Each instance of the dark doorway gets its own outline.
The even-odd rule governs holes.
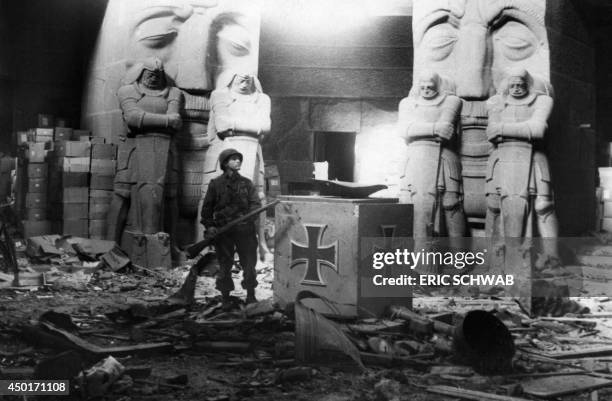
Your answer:
[[[329,163],[328,176],[330,180],[336,179],[336,180],[353,182],[354,178],[355,158],[355,149],[356,133],[348,132],[315,132],[314,139],[314,162],[321,162],[327,161]]]

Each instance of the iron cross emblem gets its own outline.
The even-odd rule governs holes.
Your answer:
[[[338,240],[328,245],[322,245],[322,238],[327,225],[305,224],[307,239],[307,244],[301,244],[291,239],[291,247],[292,261],[290,265],[290,269],[298,265],[306,264],[305,274],[300,284],[309,285],[323,286],[327,285],[321,280],[321,267],[325,266],[338,273],[337,261],[338,259]]]

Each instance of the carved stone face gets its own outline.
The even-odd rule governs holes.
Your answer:
[[[226,12],[219,10],[219,0],[172,1],[132,0],[127,8],[131,8],[130,12],[128,56],[135,59],[154,55],[163,61],[167,75],[174,80],[176,86],[186,89],[211,89],[219,75],[229,66],[233,68],[246,64],[251,67],[256,60],[253,50],[253,38],[244,14],[236,10]]]
[[[253,77],[249,75],[241,75],[237,74],[234,78],[232,82],[232,90],[237,93],[244,94],[251,94],[254,90],[254,86]]]
[[[435,82],[432,80],[420,80],[419,83],[419,91],[421,96],[425,99],[431,99],[435,98],[438,94],[438,89]]]
[[[122,117],[115,112],[117,108],[115,95],[127,70],[133,62],[154,56],[162,61],[170,85],[178,87],[193,95],[205,95],[215,87],[227,85],[229,70],[257,71],[260,11],[254,1],[244,0],[108,0],[104,20],[99,32],[96,46],[91,60],[83,110],[83,122],[101,135],[120,130]],[[206,102],[193,102],[195,107]],[[111,117],[114,123],[109,123]]]
[[[523,98],[528,95],[529,91],[527,82],[521,77],[511,77],[508,83],[508,91],[511,96],[518,99]]]
[[[465,99],[482,100],[494,94],[503,77],[503,71],[509,68],[522,67],[547,80],[549,79],[549,47],[544,23],[545,7],[545,0],[414,0],[413,17],[413,32],[415,52],[415,78],[424,69],[435,71],[455,81],[457,95]]]
[[[152,89],[161,89],[164,85],[163,72],[160,70],[150,70],[144,69],[140,78],[140,82],[146,87]]]

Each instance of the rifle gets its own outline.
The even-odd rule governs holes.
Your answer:
[[[228,231],[239,224],[256,215],[275,205],[280,202],[280,200],[276,200],[250,212],[228,223],[219,229],[216,234],[212,237],[205,239],[190,246],[186,249],[186,253],[189,258],[193,258],[197,255],[206,247],[212,244],[216,237]]]

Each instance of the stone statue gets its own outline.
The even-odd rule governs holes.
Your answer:
[[[260,143],[265,134],[269,133],[271,126],[271,102],[269,97],[263,93],[260,83],[254,74],[246,73],[235,73],[230,78],[228,84],[212,92],[210,101],[211,105],[211,117],[208,127],[209,137],[217,136],[224,141],[221,148],[225,149],[232,148],[237,150],[243,155],[244,159],[242,163],[241,174],[252,181],[256,189],[261,202],[265,205],[264,161]],[[261,214],[258,229],[260,256],[262,260],[269,251],[266,245],[264,232],[265,224],[265,214]]]
[[[105,13],[91,60],[84,93],[82,122],[83,126],[119,145],[119,152],[130,153],[134,147],[133,138],[127,138],[121,111],[117,107],[115,95],[127,70],[135,61],[157,56],[162,62],[169,82],[183,91],[184,105],[180,111],[183,123],[182,128],[175,133],[175,140],[178,152],[179,184],[178,188],[179,216],[179,240],[182,245],[194,242],[200,232],[198,203],[202,197],[202,185],[205,156],[209,143],[207,132],[210,108],[209,98],[211,91],[227,82],[229,71],[235,68],[256,72],[258,66],[260,11],[257,2],[246,0],[108,0],[105,4]],[[210,163],[216,164],[216,156]]]
[[[127,221],[131,230],[137,233],[152,234],[166,231],[172,236],[176,235],[175,224],[178,216],[177,195],[177,155],[172,137],[181,127],[182,121],[179,113],[183,100],[182,94],[179,89],[168,84],[161,59],[149,58],[134,65],[126,74],[125,83],[117,93],[124,120],[128,128],[128,135],[134,138],[135,147],[127,154],[120,154],[115,181],[114,195],[108,217],[109,236],[120,243]]]
[[[442,86],[443,81],[437,73],[423,72],[414,87],[412,96],[408,96],[400,102],[398,127],[400,136],[404,138],[407,144],[407,159],[400,182],[400,203],[414,203],[414,216],[413,237],[420,238],[449,234],[452,238],[465,236],[465,218],[462,205],[461,170],[459,159],[453,147],[461,105],[461,99],[446,92]]]
[[[434,71],[456,83],[456,95],[463,100],[459,138],[459,153],[462,165],[465,213],[471,221],[484,220],[487,209],[485,199],[485,177],[488,157],[492,147],[485,132],[487,125],[487,99],[497,93],[503,77],[503,72],[508,68],[520,66],[550,82],[549,44],[545,24],[546,0],[413,0],[414,76],[416,80],[424,70]]]
[[[537,228],[541,237],[554,238],[558,237],[558,225],[555,213],[549,166],[546,155],[539,149],[547,128],[547,122],[553,109],[553,100],[549,94],[550,90],[543,84],[538,89],[533,77],[526,69],[515,68],[508,71],[500,92],[488,101],[489,123],[486,131],[488,140],[496,147],[489,158],[486,193],[488,210],[487,219],[487,231],[490,236],[502,236],[510,238],[532,237],[533,219],[537,220]]]

